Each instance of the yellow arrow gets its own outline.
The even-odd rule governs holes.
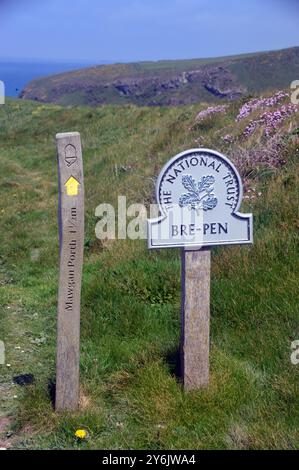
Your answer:
[[[72,175],[66,182],[64,186],[66,187],[66,194],[69,196],[74,196],[78,195],[79,190],[78,188],[80,184]]]

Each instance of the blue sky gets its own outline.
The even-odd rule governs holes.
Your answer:
[[[218,56],[252,51],[276,49],[299,45],[299,0],[293,0],[169,0],[0,0],[0,59],[42,60],[47,61],[97,62],[102,60],[121,61],[151,60]]]

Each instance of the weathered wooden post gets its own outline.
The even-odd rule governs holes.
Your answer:
[[[181,349],[180,353],[181,359],[181,369],[185,390],[195,389],[208,384],[209,378],[209,366],[210,312],[210,249],[204,249],[195,251],[182,249],[181,274],[182,291],[181,310]]]
[[[57,342],[56,377],[56,392],[55,405],[57,411],[77,410],[79,402],[79,371],[80,349],[80,301],[84,238],[84,188],[82,155],[80,134],[76,132],[56,134],[58,164],[59,186],[59,205],[58,209],[60,254],[60,266],[58,300]]]
[[[182,287],[181,320],[181,370],[185,390],[193,390],[207,385],[209,381],[210,306],[210,247],[219,245],[252,243],[253,236],[252,215],[238,213],[242,198],[242,182],[236,169],[229,159],[218,152],[208,149],[191,149],[175,156],[163,167],[156,183],[156,197],[161,216],[155,219],[148,220],[148,248],[180,247],[182,251],[181,277]]]

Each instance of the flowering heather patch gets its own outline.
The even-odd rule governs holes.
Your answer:
[[[283,91],[279,91],[272,96],[267,98],[253,99],[246,103],[240,108],[239,113],[236,119],[237,123],[238,122],[248,117],[251,113],[257,109],[263,108],[266,107],[272,107],[279,103],[289,95]]]
[[[249,149],[238,147],[233,148],[231,157],[240,172],[241,176],[245,178],[249,177],[252,173],[262,168],[276,169],[286,164],[285,155],[287,148],[287,143],[281,134],[276,133],[272,136],[264,143],[260,143]]]
[[[206,109],[199,112],[196,117],[196,121],[200,121],[207,117],[208,117],[214,114],[225,112],[228,106],[229,105],[219,105],[217,106],[211,106]]]
[[[294,104],[290,103],[280,107],[277,111],[267,112],[262,115],[261,118],[264,122],[266,125],[265,131],[265,135],[268,137],[273,133],[279,124],[290,116],[297,112],[299,108]]]
[[[277,128],[279,124],[292,115],[298,111],[298,106],[290,103],[283,105],[274,111],[267,111],[262,114],[259,118],[255,120],[251,120],[248,125],[245,129],[243,133],[243,137],[248,137],[253,134],[257,127],[265,126],[264,132],[266,137],[270,137]]]

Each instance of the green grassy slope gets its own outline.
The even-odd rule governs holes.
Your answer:
[[[198,103],[202,101],[216,101],[222,98],[236,98],[247,93],[258,92],[278,88],[286,87],[299,75],[299,46],[283,50],[218,58],[171,61],[143,62],[136,63],[108,65],[89,68],[35,80],[26,86],[22,94],[25,99],[35,99],[42,102],[50,102],[66,105],[92,105],[133,103],[139,105],[176,105]]]
[[[0,299],[1,303],[0,336],[6,343],[6,365],[1,366],[1,420],[9,416],[12,435],[0,434],[1,446],[18,448],[211,449],[299,448],[299,420],[298,367],[290,364],[291,341],[299,338],[298,259],[296,252],[298,193],[298,114],[285,121],[279,129],[281,137],[279,159],[262,165],[260,155],[270,145],[263,140],[261,128],[248,140],[241,136],[247,121],[236,123],[235,118],[241,103],[233,101],[226,111],[199,122],[194,118],[205,105],[176,108],[138,108],[133,106],[71,109],[31,102],[10,101],[0,108],[1,214],[0,247]],[[129,202],[149,203],[152,199],[154,179],[167,159],[180,151],[199,145],[214,148],[230,155],[242,171],[246,192],[242,211],[253,211],[255,244],[251,247],[223,247],[212,251],[211,336],[211,382],[208,389],[184,395],[176,373],[180,315],[180,260],[178,250],[147,251],[145,241],[119,241],[101,242],[95,238],[95,207],[102,202],[115,204],[119,193],[126,195]],[[57,203],[57,179],[54,137],[56,132],[79,130],[83,141],[86,198],[85,256],[82,297],[81,405],[79,413],[56,415],[53,410],[48,387],[55,378],[55,337],[58,270]],[[33,372],[36,384],[23,388],[11,384],[13,375]],[[78,443],[74,435],[75,430],[83,427],[90,433],[87,440]],[[229,133],[235,141],[231,144],[221,138]]]

